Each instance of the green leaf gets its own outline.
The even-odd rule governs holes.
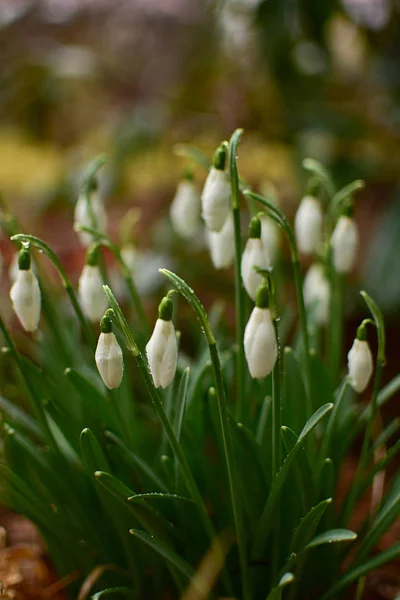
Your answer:
[[[376,325],[378,337],[378,352],[377,359],[382,365],[386,365],[385,346],[385,334],[384,321],[382,313],[380,309],[376,303],[368,293],[362,290],[360,293],[367,305],[372,315]]]
[[[182,425],[183,421],[186,404],[188,390],[190,371],[189,366],[183,372],[179,386],[178,395],[176,400],[175,411],[175,417],[173,425],[176,437],[178,441],[180,441]]]
[[[93,476],[96,471],[108,471],[109,467],[108,462],[100,445],[97,439],[90,429],[86,428],[81,432],[80,443],[83,460],[86,468],[90,475]]]
[[[111,588],[103,590],[97,593],[92,596],[92,600],[102,600],[103,598],[107,598],[107,600],[120,600],[121,596],[129,600],[132,596],[132,592],[129,588],[123,587],[117,587],[115,588]]]
[[[285,347],[283,355],[283,368],[285,375],[283,379],[283,407],[282,420],[283,424],[291,429],[298,435],[306,421],[307,416],[306,409],[306,394],[300,366],[291,348]]]
[[[311,509],[300,522],[298,526],[295,530],[292,539],[290,552],[298,553],[309,543],[316,530],[323,515],[328,505],[332,503],[332,498],[324,500],[312,508]]]
[[[257,557],[262,551],[266,538],[274,523],[273,515],[280,497],[281,491],[293,462],[307,437],[324,417],[332,410],[333,404],[330,403],[323,406],[315,412],[307,422],[301,433],[295,445],[284,461],[274,480],[266,503],[263,512],[258,529],[256,533],[253,548],[253,555]]]
[[[338,543],[350,541],[354,541],[358,535],[350,530],[344,529],[333,529],[322,533],[318,535],[308,543],[305,547],[306,550],[320,546],[326,544]]]
[[[41,441],[44,441],[44,436],[37,423],[31,416],[18,406],[0,395],[0,411],[3,412],[7,420],[11,422],[11,424],[24,430],[31,435]]]
[[[155,537],[154,535],[149,535],[145,532],[137,529],[131,529],[130,533],[145,543],[164,559],[170,563],[189,579],[193,578],[194,571],[191,565],[182,558],[172,549],[163,542]]]
[[[293,582],[295,578],[293,574],[289,572],[284,574],[280,580],[278,585],[274,588],[272,590],[269,594],[266,600],[281,600],[282,596],[282,591],[285,587]]]
[[[189,498],[174,494],[162,493],[153,492],[153,493],[136,494],[127,498],[129,502],[138,503],[142,503],[147,504],[147,502],[153,500],[165,502],[184,502],[193,503],[193,500]]]
[[[338,593],[351,584],[371,571],[377,569],[386,564],[396,560],[400,555],[400,542],[397,542],[388,549],[381,552],[376,556],[370,560],[353,569],[349,569],[347,573],[335,583],[321,599],[322,600],[329,600],[334,597],[338,597]]]

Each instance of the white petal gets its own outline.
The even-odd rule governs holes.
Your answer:
[[[327,323],[329,319],[330,309],[330,287],[329,282],[325,275],[323,266],[315,262],[309,269],[304,279],[303,290],[306,308],[313,310],[313,316],[315,320],[319,325],[323,325]]]
[[[323,214],[320,203],[313,196],[305,196],[302,200],[295,216],[295,228],[296,238],[299,250],[304,254],[311,254],[318,251],[322,243]]]
[[[275,364],[277,357],[277,345],[275,331],[273,325],[270,310],[255,307],[246,326],[244,338],[244,348],[250,374],[254,378],[262,378],[268,375],[272,370]]]
[[[373,372],[373,357],[368,342],[355,339],[353,345],[348,354],[348,366],[350,381],[353,388],[357,393],[361,393],[366,389]]]
[[[222,228],[230,212],[230,199],[231,193],[226,172],[211,167],[204,186],[201,199],[202,203],[202,216],[208,228],[212,231],[220,231]]]
[[[104,314],[108,306],[107,300],[103,291],[103,282],[100,271],[98,266],[85,265],[79,280],[79,298],[86,316],[93,322],[100,321]]]
[[[153,333],[146,347],[146,352],[149,366],[153,379],[155,387],[167,387],[172,380],[175,374],[177,361],[177,347],[175,331],[172,321],[165,321],[157,318]]]
[[[100,333],[95,355],[95,359],[97,367],[104,383],[109,389],[113,389],[119,387],[121,383],[123,375],[123,353],[114,335],[111,331],[110,333]]]
[[[333,262],[336,270],[340,273],[347,273],[351,271],[354,266],[359,242],[359,236],[356,222],[352,218],[345,216],[341,216],[338,221],[331,239],[333,254]]]
[[[182,180],[178,185],[176,193],[171,205],[170,212],[171,221],[174,229],[178,234],[187,239],[193,237],[198,231],[200,223],[200,197],[193,182],[186,180]]]
[[[242,255],[241,268],[241,272],[244,286],[247,292],[252,299],[255,300],[257,290],[262,282],[262,276],[256,272],[254,268],[255,266],[266,269],[270,267],[264,252],[261,240],[257,238],[248,238],[245,248]]]
[[[210,231],[206,228],[206,235],[211,257],[213,264],[216,269],[221,269],[229,267],[233,262],[235,254],[234,228],[232,215],[230,213],[221,230],[217,232]]]
[[[13,306],[15,312],[25,330],[29,332],[35,331],[38,327],[40,318],[41,302],[41,296],[38,282],[31,270],[19,270],[16,280],[10,291],[10,296]]]
[[[94,223],[92,222],[92,218],[87,205],[85,194],[81,193],[75,207],[75,226],[80,225],[95,228],[99,231],[104,232],[106,231],[107,223],[107,214],[100,196],[95,191],[91,196],[91,206],[94,219]],[[77,231],[77,234],[82,245],[88,247],[93,241],[93,236],[87,232]]]

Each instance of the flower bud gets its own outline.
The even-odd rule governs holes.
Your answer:
[[[364,327],[362,327],[363,331],[357,334],[357,336],[353,343],[353,345],[348,354],[348,369],[350,384],[357,393],[362,393],[367,387],[373,372],[373,357],[368,342],[365,338],[364,333]]]
[[[19,254],[19,270],[15,281],[10,290],[10,296],[13,306],[15,312],[24,329],[29,332],[35,331],[38,327],[40,318],[41,302],[41,296],[38,281],[31,269],[31,260],[29,251],[26,249],[22,249]]]
[[[230,212],[230,204],[231,192],[227,174],[225,170],[226,152],[224,148],[220,146],[217,150],[214,156],[214,163],[209,172],[203,188],[201,199],[202,205],[202,216],[209,230],[217,232],[221,230]]]
[[[95,322],[100,320],[108,306],[107,300],[103,291],[103,281],[98,264],[98,248],[93,247],[88,250],[86,262],[79,279],[78,288],[79,298],[85,313],[90,321]]]
[[[103,202],[95,188],[94,187],[89,197],[90,207],[89,207],[85,192],[81,191],[75,207],[74,220],[74,227],[80,241],[83,246],[88,247],[93,241],[93,236],[87,232],[79,231],[78,226],[80,225],[93,228],[101,232],[105,232],[107,225],[107,214]]]
[[[280,242],[280,234],[278,225],[269,217],[266,215],[260,215],[261,225],[261,240],[265,255],[266,260],[270,267],[276,263]]]
[[[249,228],[249,237],[242,255],[241,266],[241,272],[244,286],[247,292],[252,299],[255,300],[257,290],[262,282],[262,276],[258,273],[256,271],[254,267],[258,267],[266,269],[270,266],[264,251],[260,237],[261,235],[261,223],[260,218],[256,216],[251,220]]]
[[[119,387],[121,383],[123,375],[123,354],[121,349],[112,330],[112,326],[110,318],[106,315],[101,319],[100,326],[101,332],[99,338],[95,354],[95,359],[98,370],[104,383],[109,389],[113,389]]]
[[[200,219],[200,196],[193,182],[191,174],[188,173],[184,179],[179,182],[174,199],[173,199],[170,210],[170,215],[173,228],[182,238],[189,239],[195,235],[199,229]]]
[[[354,266],[359,242],[359,236],[357,224],[351,216],[341,215],[333,232],[331,240],[333,264],[337,272],[342,273],[347,273],[351,271]]]
[[[277,345],[276,336],[272,320],[271,312],[268,307],[269,303],[269,298],[268,289],[265,285],[261,285],[257,290],[256,305],[251,314],[245,329],[244,338],[244,349],[249,371],[252,377],[258,379],[265,377],[273,370],[277,357]]]
[[[325,274],[323,265],[315,262],[309,269],[304,279],[303,289],[305,305],[308,309],[312,309],[312,312],[315,322],[320,325],[326,325],[329,319],[330,301],[330,289],[329,282]]]
[[[315,197],[307,195],[303,198],[297,211],[295,218],[295,230],[296,238],[299,250],[304,254],[311,254],[317,252],[322,244],[323,224],[323,215],[320,203]]]
[[[172,322],[172,302],[168,296],[161,301],[159,308],[159,317],[156,322],[152,335],[146,347],[146,352],[150,371],[156,388],[160,387],[165,388],[169,385],[175,376],[177,361],[177,343],[174,325]]]
[[[230,213],[221,230],[217,232],[206,230],[206,236],[211,257],[214,267],[217,269],[227,268],[233,263],[235,252],[234,231],[233,218]]]

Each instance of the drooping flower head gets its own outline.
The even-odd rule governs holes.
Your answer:
[[[106,232],[107,222],[107,214],[102,200],[98,193],[97,183],[94,179],[88,198],[84,189],[81,190],[75,207],[74,220],[74,226],[81,244],[87,248],[93,241],[93,237],[90,233],[78,230],[80,225],[92,228],[102,232]]]
[[[99,247],[95,244],[87,251],[86,261],[79,279],[78,288],[79,298],[85,313],[90,321],[95,322],[101,319],[107,308],[107,301],[103,291],[103,281],[99,267]]]
[[[257,289],[256,300],[256,305],[251,314],[245,329],[244,340],[244,346],[245,354],[250,374],[254,378],[259,379],[267,376],[273,370],[277,357],[277,342],[270,307],[270,296],[268,286],[264,283]]]
[[[172,202],[170,210],[170,215],[173,228],[180,236],[186,239],[190,239],[198,232],[200,223],[200,196],[193,181],[193,173],[187,170],[184,175],[183,179],[178,184],[175,196]]]
[[[101,331],[98,342],[95,354],[95,359],[98,370],[104,383],[109,389],[113,389],[119,387],[121,383],[123,375],[123,353],[112,330],[112,323],[110,318],[106,313],[100,321],[100,327]]]
[[[31,332],[35,331],[38,327],[40,318],[41,304],[41,295],[38,281],[31,268],[31,256],[28,248],[22,248],[19,253],[18,264],[18,273],[15,281],[10,290],[10,297],[12,301],[13,308],[19,320],[26,331]]]
[[[206,237],[211,257],[213,264],[216,269],[221,269],[228,268],[233,263],[235,254],[234,227],[232,214],[229,214],[221,230],[217,232],[206,230]]]
[[[153,381],[156,388],[160,387],[165,388],[170,384],[175,375],[177,363],[177,343],[175,329],[172,320],[173,305],[169,296],[165,296],[159,306],[159,317],[156,322],[152,335],[146,347],[146,352],[149,366]]]
[[[326,275],[324,266],[320,263],[313,263],[308,270],[304,278],[303,289],[305,306],[313,311],[313,316],[316,323],[320,325],[326,325],[329,319],[330,301],[330,288],[329,281]]]
[[[358,329],[353,345],[348,354],[348,369],[350,384],[357,393],[362,393],[367,387],[373,372],[373,359],[369,344],[366,338],[366,328],[364,323]]]
[[[323,214],[321,205],[318,199],[311,195],[307,195],[302,200],[297,211],[295,218],[295,231],[297,244],[301,253],[308,255],[318,252],[322,243],[323,233]]]
[[[241,267],[241,271],[244,287],[251,298],[255,300],[257,290],[262,282],[262,277],[255,269],[255,267],[269,269],[270,265],[263,248],[261,240],[261,221],[258,215],[252,218],[249,227],[249,236],[242,255]]]
[[[220,231],[229,215],[231,192],[227,174],[225,170],[226,156],[226,149],[222,144],[216,151],[214,155],[213,166],[211,167],[204,185],[201,198],[202,208],[202,216],[208,229],[212,231]]]
[[[352,206],[350,206],[343,215],[339,217],[331,238],[332,254],[332,258],[334,266],[337,272],[342,273],[349,273],[353,268],[356,260],[359,241],[359,234],[357,224],[354,220]]]

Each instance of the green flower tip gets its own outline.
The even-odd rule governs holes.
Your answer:
[[[159,319],[166,321],[170,321],[172,319],[173,305],[171,299],[167,296],[162,299],[162,300],[159,306],[158,312],[159,314]]]
[[[187,181],[192,182],[194,178],[194,176],[193,171],[189,168],[185,168],[182,178]]]
[[[249,226],[249,238],[256,238],[260,239],[261,237],[261,221],[259,217],[260,216],[254,216],[251,220]]]
[[[18,262],[19,270],[29,270],[31,266],[31,258],[29,250],[26,248],[22,248],[19,253]]]
[[[217,148],[217,149],[214,154],[213,161],[213,165],[215,169],[223,171],[225,169],[226,159],[226,151],[225,147],[222,145]]]
[[[359,341],[365,341],[367,338],[366,325],[363,323],[358,327],[356,336]]]
[[[89,247],[89,248],[86,255],[86,264],[90,266],[97,266],[99,262],[99,245],[96,243]]]
[[[270,298],[270,294],[268,286],[265,282],[261,284],[261,286],[257,289],[256,296],[256,307],[264,309],[268,309],[269,308]]]
[[[110,318],[106,313],[102,318],[100,322],[100,327],[101,333],[111,333],[112,331],[112,322]]]
[[[354,206],[352,202],[349,202],[344,209],[342,215],[348,217],[352,218],[354,214]]]

